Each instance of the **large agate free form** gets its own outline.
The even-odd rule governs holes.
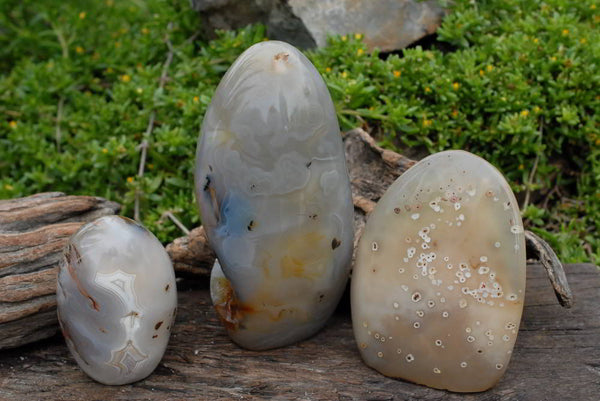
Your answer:
[[[342,141],[332,101],[323,80],[309,60],[290,44],[269,40],[250,47],[236,60],[219,84],[203,121],[196,165],[196,193],[207,235],[220,263],[215,264],[211,279],[211,293],[214,305],[231,338],[245,348],[259,350],[290,344],[312,335],[322,327],[335,308],[346,284],[353,243],[353,209]]]
[[[386,375],[437,388],[460,392],[482,391],[491,387],[500,379],[508,364],[516,338],[523,307],[525,280],[525,249],[523,228],[516,200],[503,176],[491,164],[465,151],[447,151],[427,157],[398,178],[381,199],[369,218],[359,244],[351,291],[352,314],[354,334],[362,357],[367,364]]]
[[[60,264],[57,289],[58,319],[68,347],[81,369],[95,380],[104,384],[115,385],[130,383],[144,378],[154,371],[165,351],[176,312],[177,301],[175,279],[171,262],[161,243],[145,228],[132,220],[119,216],[106,216],[85,225],[71,237]]]

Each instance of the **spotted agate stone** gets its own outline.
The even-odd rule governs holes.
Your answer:
[[[499,171],[482,159],[465,151],[446,151],[427,157],[398,178],[381,199],[369,218],[358,247],[356,264],[353,274],[351,297],[354,334],[362,357],[367,364],[386,375],[437,388],[460,392],[485,391],[498,381],[507,367],[515,342],[522,312],[525,286],[525,252],[524,231],[517,203],[509,186]]]
[[[57,289],[58,319],[65,339],[69,349],[82,370],[95,380],[103,384],[116,385],[134,382],[146,377],[155,369],[164,354],[176,313],[177,299],[174,273],[170,259],[160,242],[145,228],[132,220],[119,216],[105,216],[83,226],[71,237],[60,264]]]
[[[288,345],[312,335],[324,325],[337,304],[346,284],[353,243],[353,209],[343,147],[333,104],[325,83],[309,60],[291,45],[276,40],[253,45],[239,57],[225,75],[218,87],[203,121],[196,163],[196,194],[208,238],[219,259],[211,278],[211,290],[214,304],[233,341],[246,348],[259,350]]]

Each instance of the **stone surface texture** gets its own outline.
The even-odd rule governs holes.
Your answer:
[[[119,216],[107,216],[87,224],[74,234],[67,246],[58,274],[57,298],[59,323],[69,349],[82,370],[99,382],[112,385],[130,383],[144,378],[152,372],[161,360],[167,345],[176,313],[177,293],[174,274],[170,259],[159,241],[145,228],[132,220]]]
[[[383,51],[389,51],[401,49],[429,34],[433,34],[439,26],[444,12],[435,1],[393,0],[288,0],[294,14],[300,18],[319,47],[326,46],[327,35],[361,33],[364,41],[370,49],[377,48]]]
[[[401,49],[436,31],[445,12],[435,0],[426,1],[406,0],[224,0],[191,0],[192,5],[202,16],[203,29],[208,36],[214,36],[214,29],[237,29],[252,23],[261,23],[266,25],[268,38],[282,40],[303,48],[326,45],[327,35],[359,33],[363,34],[365,43],[372,49],[376,47],[384,51],[389,51]]]
[[[215,306],[234,341],[248,349],[267,349],[292,343],[312,335],[323,326],[339,301],[347,281],[353,244],[353,208],[341,137],[332,101],[324,81],[306,57],[293,47],[283,42],[272,41],[256,44],[243,53],[230,68],[217,88],[203,122],[196,163],[196,193],[208,239],[223,269],[214,269],[211,284]]]
[[[516,339],[523,307],[525,284],[525,243],[523,226],[514,195],[500,172],[481,158],[464,151],[446,151],[427,157],[415,165],[394,182],[381,199],[369,217],[358,247],[351,292],[354,334],[363,360],[370,366],[386,375],[437,388],[460,392],[483,391],[493,386],[506,370]]]

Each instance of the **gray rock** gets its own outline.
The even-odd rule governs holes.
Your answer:
[[[190,0],[193,8],[201,13],[205,33],[211,38],[215,29],[237,29],[252,23],[261,23],[266,25],[268,38],[286,41],[296,46],[307,48],[318,46],[322,48],[326,43],[327,35],[358,33],[364,34],[364,41],[371,50],[376,47],[385,52],[403,48],[427,35],[434,33],[439,26],[445,11],[435,0],[419,2],[411,0],[229,0]]]

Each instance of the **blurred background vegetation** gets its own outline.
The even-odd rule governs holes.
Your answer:
[[[466,149],[489,160],[507,176],[520,201],[526,226],[549,241],[565,262],[600,261],[600,238],[595,234],[600,225],[600,6],[597,1],[534,0],[503,0],[478,1],[456,0],[436,36],[396,54],[368,53],[359,33],[331,38],[328,47],[306,53],[324,77],[330,89],[343,131],[361,125],[373,133],[382,145],[416,158],[445,149]],[[98,1],[4,0],[0,6],[0,198],[11,198],[46,191],[102,196],[124,204],[123,214],[132,216],[136,190],[141,194],[140,218],[164,243],[182,234],[165,215],[170,211],[190,228],[200,223],[193,193],[193,167],[200,122],[218,82],[231,63],[247,47],[266,38],[262,27],[254,26],[235,32],[221,32],[216,40],[205,43],[199,36],[200,19],[185,0],[108,0]],[[149,143],[144,175],[138,176],[141,142]],[[168,78],[160,85],[165,65]],[[172,45],[172,61],[166,61]],[[147,127],[154,117],[153,130]]]

